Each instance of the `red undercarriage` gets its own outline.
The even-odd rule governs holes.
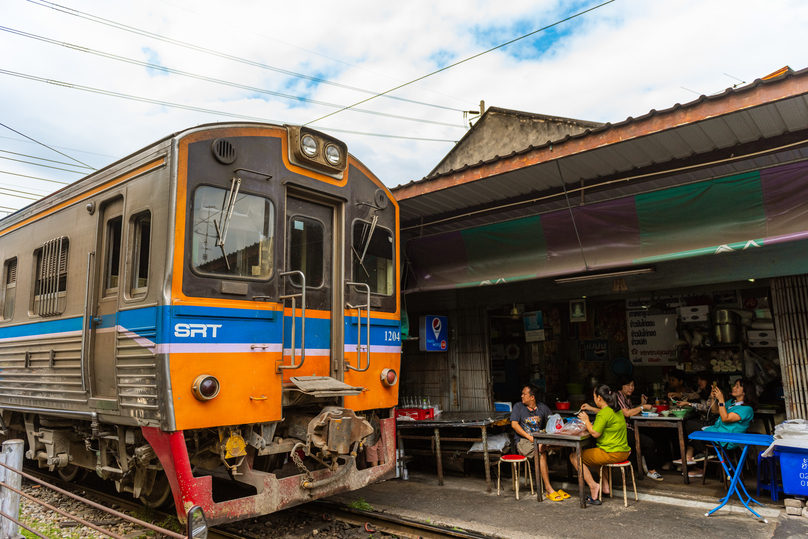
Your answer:
[[[302,488],[300,475],[279,479],[273,474],[253,470],[251,460],[245,458],[246,470],[241,480],[256,487],[258,494],[248,497],[217,503],[212,500],[212,480],[211,476],[193,477],[183,431],[165,432],[153,427],[143,427],[143,434],[155,451],[166,473],[171,486],[179,519],[184,522],[188,510],[196,504],[202,508],[210,525],[256,517],[344,491],[354,490],[392,476],[395,465],[395,418],[381,419],[381,434],[386,464],[362,470],[355,470],[332,482],[312,490]],[[314,481],[320,481],[338,473],[327,470],[313,471]]]

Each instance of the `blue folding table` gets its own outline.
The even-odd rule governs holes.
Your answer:
[[[706,431],[696,431],[689,435],[689,439],[710,442],[715,448],[725,472],[732,478],[726,496],[720,500],[720,504],[704,516],[710,516],[725,505],[729,500],[733,492],[737,494],[742,503],[752,514],[767,523],[768,521],[752,509],[749,505],[750,501],[762,506],[764,506],[751,497],[740,478],[742,469],[750,446],[759,446],[768,447],[773,441],[773,436],[760,434],[733,433]],[[722,444],[733,443],[742,448],[742,453],[737,465],[733,465],[727,456]],[[746,499],[740,492],[739,485],[745,495]]]

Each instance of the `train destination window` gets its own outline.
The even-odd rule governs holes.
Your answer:
[[[371,293],[391,296],[393,292],[395,278],[393,260],[394,249],[392,234],[387,230],[373,225],[376,224],[362,221],[355,223],[353,233],[353,281],[369,284]]]
[[[192,266],[199,273],[266,280],[271,277],[273,269],[272,258],[272,248],[274,237],[274,205],[267,198],[240,193],[236,190],[202,186],[195,190],[192,219],[193,232],[192,241]]]
[[[105,294],[115,293],[118,287],[120,274],[121,237],[122,231],[122,217],[109,220],[107,224],[107,257],[106,266],[105,289]]]
[[[69,241],[66,235],[43,243],[42,247],[35,251],[36,264],[35,269],[35,282],[32,312],[40,316],[53,316],[61,314],[64,310],[66,305],[67,276]]]
[[[301,270],[305,274],[307,287],[317,288],[323,285],[324,265],[324,227],[321,222],[305,217],[297,216],[291,219],[290,224],[289,271]],[[294,286],[300,286],[300,279],[295,276],[289,277]]]
[[[133,295],[144,295],[148,286],[149,267],[150,245],[150,212],[145,212],[134,217],[134,229],[133,254],[132,285],[131,287]]]
[[[9,320],[13,317],[16,292],[17,268],[17,258],[16,257],[6,261],[4,270],[5,280],[5,286],[3,302],[3,320]]]

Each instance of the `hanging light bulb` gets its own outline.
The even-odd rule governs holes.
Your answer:
[[[519,313],[515,304],[513,304],[513,306],[511,310],[510,311],[510,317],[515,320],[517,320],[519,317]]]

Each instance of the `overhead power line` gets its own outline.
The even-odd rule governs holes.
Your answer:
[[[39,157],[30,155],[13,152],[6,150],[0,150],[0,152],[27,158],[39,160],[66,166],[71,166],[73,167],[90,169],[91,168],[83,165],[75,165],[71,163],[62,162]]]
[[[93,170],[95,170],[94,168],[70,156],[34,139],[0,122],[0,125],[16,133],[49,149],[83,165]]]
[[[292,100],[326,106],[334,108],[344,108],[344,105],[335,104],[303,97],[277,92],[202,75],[196,74],[109,53],[36,35],[6,27],[0,26],[0,30],[16,35],[33,39],[55,45],[63,46],[75,50],[114,60],[182,76],[213,83]],[[352,111],[391,118],[457,128],[465,127],[454,123],[441,122],[386,113],[364,109],[353,108]]]
[[[49,79],[7,70],[0,69],[0,73],[21,78],[55,85],[129,100],[198,112],[228,117],[269,123],[282,124],[287,122],[215,110],[163,101],[90,87]],[[326,131],[345,133],[369,136],[433,142],[456,142],[452,140],[402,136],[362,132],[334,128],[322,127],[321,130]]]
[[[0,173],[16,176],[28,178],[62,185],[69,185],[70,182],[66,182],[49,179],[37,177],[16,173],[5,171],[0,171]]]
[[[607,0],[606,2],[580,12],[566,18],[504,43],[449,65],[378,94],[360,101],[342,109],[331,113],[306,123],[305,125],[309,125],[354,107],[361,104],[382,96],[388,97],[389,93],[430,77],[436,74],[447,70],[474,59],[493,51],[499,49],[535,34],[546,30],[614,2],[616,0]]]
[[[61,168],[43,164],[11,158],[3,156],[0,156],[0,159],[3,159],[41,167],[53,169],[67,172],[85,175],[86,173],[82,171],[79,171]]]
[[[70,148],[63,147],[55,145],[50,145],[53,147],[80,153],[82,153],[115,159],[118,159],[118,157],[110,155],[87,151]],[[17,138],[11,137],[0,136],[0,139],[10,140],[18,142],[23,142],[29,144],[34,144],[37,143],[30,140],[25,140]]]
[[[87,20],[146,37],[156,39],[161,41],[207,54],[267,70],[294,77],[376,96],[383,95],[376,92],[320,78],[302,74],[224,53],[150,32],[120,23],[71,8],[42,0],[28,0],[29,2],[42,7],[47,7],[63,13],[76,16]],[[390,99],[462,113],[464,109],[459,109],[393,96],[385,96]]]

